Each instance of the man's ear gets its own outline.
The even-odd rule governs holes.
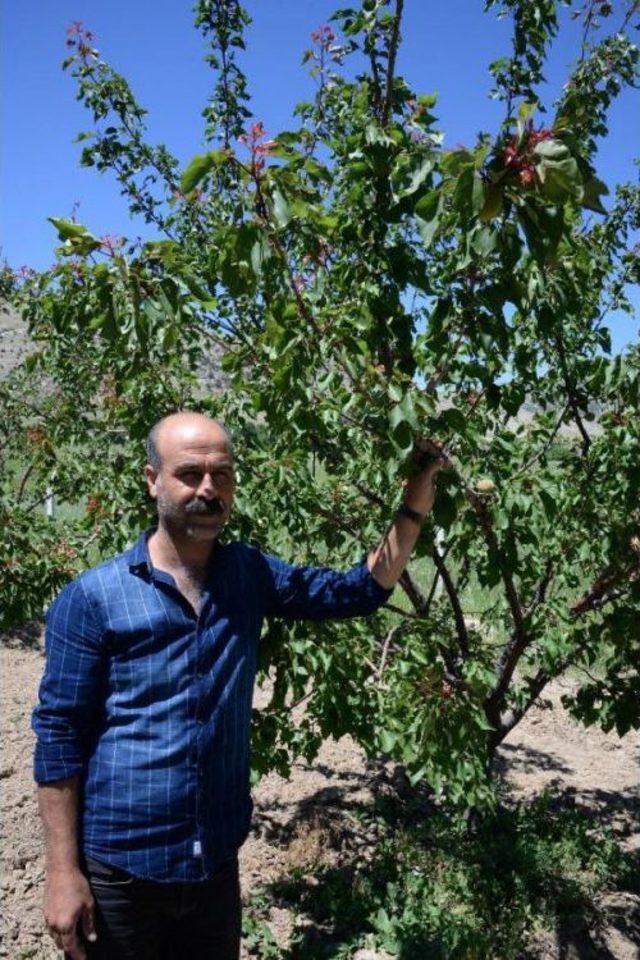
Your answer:
[[[146,477],[148,491],[151,498],[155,500],[157,497],[157,471],[148,463],[144,468],[145,477]]]

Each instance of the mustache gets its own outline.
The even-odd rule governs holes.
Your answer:
[[[219,497],[215,497],[210,500],[195,499],[184,507],[185,513],[193,515],[213,515],[220,514],[225,512],[225,504]]]

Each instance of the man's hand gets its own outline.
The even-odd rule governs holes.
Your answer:
[[[435,479],[440,470],[453,468],[451,463],[443,452],[443,444],[427,439],[422,439],[417,441],[411,457],[411,463],[414,470],[418,471],[406,482],[404,500],[407,506],[425,516],[432,509],[435,497]]]
[[[86,960],[86,952],[78,935],[78,922],[82,924],[82,930],[87,940],[94,942],[97,938],[95,927],[95,902],[87,879],[78,867],[61,871],[47,872],[45,883],[44,916],[49,931],[57,947],[65,952],[74,960]]]
[[[435,498],[435,478],[441,469],[453,469],[453,466],[443,452],[442,445],[430,440],[419,440],[412,455],[412,465],[414,473],[405,484],[404,495],[404,504],[420,516],[416,518],[397,515],[378,546],[367,558],[368,567],[375,580],[384,588],[392,588],[402,574],[418,538],[420,530],[420,519],[431,511]]]

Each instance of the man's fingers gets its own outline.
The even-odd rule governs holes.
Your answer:
[[[425,437],[416,439],[412,453],[412,459],[415,466],[420,470],[430,470],[434,473],[441,469],[452,469],[452,465],[448,458],[445,448],[445,444],[441,441],[434,441]]]
[[[436,457],[441,453],[444,447],[444,442],[423,437],[420,437],[415,439],[415,449],[421,452],[429,454]]]
[[[49,930],[50,935],[52,938],[55,945],[59,950],[63,949],[61,936],[51,930]]]
[[[60,947],[72,960],[86,960],[86,951],[77,936],[75,928],[69,932],[61,934],[60,937],[61,942]]]
[[[95,916],[95,906],[93,905],[85,908],[82,914],[82,928],[86,939],[90,942],[95,942],[97,939]]]

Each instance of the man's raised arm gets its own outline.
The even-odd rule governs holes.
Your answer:
[[[432,510],[435,498],[435,479],[439,471],[450,466],[446,457],[441,456],[436,459],[430,459],[425,468],[407,482],[403,504],[377,548],[367,556],[367,565],[371,574],[379,585],[387,590],[396,584],[403,572],[419,537],[422,519]],[[435,445],[430,445],[434,455],[437,456]]]
[[[432,508],[435,495],[435,478],[440,469],[451,465],[434,444],[429,445],[433,449],[427,465],[409,480],[405,488],[404,504],[376,549],[368,554],[366,560],[346,571],[320,567],[296,566],[288,564],[274,556],[260,555],[261,572],[266,594],[266,615],[292,620],[297,619],[324,620],[369,615],[385,603],[406,565],[419,535],[422,519]]]

